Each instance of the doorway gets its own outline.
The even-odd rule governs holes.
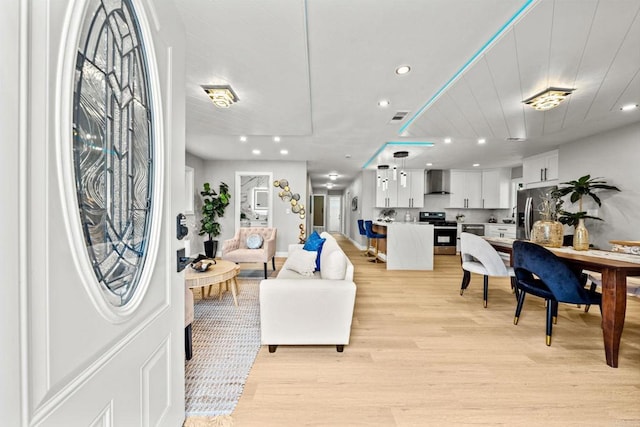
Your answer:
[[[325,231],[325,195],[313,195],[313,230],[319,233]]]
[[[342,211],[342,197],[337,195],[330,195],[328,202],[328,222],[327,231],[331,233],[341,233],[342,231],[341,227]]]

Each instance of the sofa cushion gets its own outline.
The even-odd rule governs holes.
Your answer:
[[[320,272],[322,279],[333,280],[344,280],[347,266],[347,260],[345,254],[339,249],[337,250],[332,250],[322,258],[322,268]]]
[[[303,247],[304,250],[308,251],[312,251],[317,253],[316,258],[316,270],[321,270],[321,259],[320,259],[324,244],[326,240],[325,238],[322,238],[314,231],[309,237]]]
[[[263,237],[259,234],[250,234],[247,238],[246,244],[247,248],[252,249],[259,249],[263,244]]]
[[[314,251],[300,250],[296,250],[291,253],[287,259],[283,267],[285,269],[293,271],[303,276],[313,276],[316,265],[316,259],[317,255]]]

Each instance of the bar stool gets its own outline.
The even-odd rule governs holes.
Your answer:
[[[362,256],[370,256],[369,251],[369,247],[371,246],[370,242],[370,238],[368,236],[365,228],[364,221],[363,219],[358,219],[357,222],[358,222],[359,234],[362,236],[366,236],[367,238],[367,245],[364,251],[363,252]]]
[[[373,225],[371,220],[367,220],[366,222],[365,220],[365,227],[368,239],[375,239],[375,250],[374,254],[375,258],[370,262],[380,262],[378,258],[378,239],[386,239],[387,236],[384,234],[380,234],[373,231],[372,226]]]

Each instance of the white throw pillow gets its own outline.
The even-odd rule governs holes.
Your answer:
[[[342,280],[345,278],[347,263],[346,257],[341,250],[333,250],[325,257],[323,257],[322,261],[320,274],[322,279],[335,280]]]
[[[248,249],[258,249],[262,246],[263,242],[263,238],[261,235],[257,234],[252,234],[247,237],[247,239],[246,244]]]
[[[287,259],[284,265],[285,269],[293,271],[303,276],[313,276],[313,273],[316,267],[316,263],[317,251],[309,251],[300,249],[292,252]]]

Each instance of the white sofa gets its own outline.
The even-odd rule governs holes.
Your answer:
[[[356,286],[353,281],[354,267],[332,236],[322,232],[321,237],[326,238],[320,257],[320,272],[316,271],[312,276],[304,276],[287,268],[287,261],[275,279],[262,280],[260,286],[261,343],[268,346],[271,353],[275,352],[277,345],[335,345],[340,353],[349,342],[356,292]],[[289,245],[289,254],[301,249],[303,245]]]

